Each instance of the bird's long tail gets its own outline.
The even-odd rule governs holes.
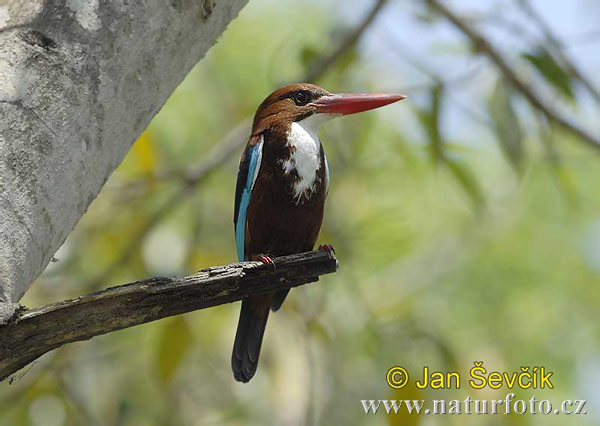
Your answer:
[[[243,300],[235,338],[232,356],[232,368],[235,379],[241,382],[248,382],[254,375],[257,369],[261,346],[266,325],[273,296],[269,294],[254,297]]]

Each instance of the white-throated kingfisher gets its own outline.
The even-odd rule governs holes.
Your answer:
[[[325,201],[329,187],[329,167],[317,133],[319,126],[324,122],[334,117],[356,113],[384,106],[405,99],[402,95],[379,94],[332,94],[317,86],[305,83],[286,86],[277,90],[267,97],[257,109],[250,138],[242,155],[238,173],[235,199],[234,224],[237,253],[240,261],[259,260],[265,263],[272,262],[269,256],[281,256],[313,250],[322,222]],[[243,300],[232,354],[232,368],[235,379],[242,382],[248,382],[256,372],[263,337],[270,309],[277,312],[290,290],[282,290],[277,292],[249,297]],[[319,249],[332,250],[332,246],[324,245]]]

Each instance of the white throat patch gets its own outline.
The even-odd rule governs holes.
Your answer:
[[[288,145],[294,148],[290,158],[281,162],[286,175],[295,169],[299,179],[294,186],[294,195],[298,204],[303,194],[309,196],[314,189],[317,177],[317,172],[321,164],[321,159],[320,154],[321,144],[317,134],[318,129],[322,123],[336,116],[332,114],[315,114],[305,119],[297,122],[293,122],[288,137]]]

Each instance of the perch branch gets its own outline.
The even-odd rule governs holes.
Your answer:
[[[324,250],[274,258],[275,270],[259,262],[246,262],[208,268],[186,277],[177,278],[154,278],[114,287],[101,291],[33,309],[20,309],[8,324],[0,327],[0,380],[3,380],[42,355],[65,344],[89,339],[93,337],[167,317],[237,301],[251,295],[294,287],[316,281],[320,275],[334,273],[338,266],[337,259]]]

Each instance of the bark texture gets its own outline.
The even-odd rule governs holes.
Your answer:
[[[34,309],[21,309],[10,319],[9,323],[0,327],[0,380],[2,380],[47,352],[67,343],[89,339],[95,336],[171,316],[240,300],[247,296],[289,288],[316,281],[320,275],[336,272],[338,266],[337,259],[330,253],[323,250],[274,258],[275,269],[258,262],[247,262],[208,268],[188,277],[154,278],[120,286]]]
[[[192,67],[215,42],[230,20],[236,16],[247,0],[155,0],[141,1],[119,0],[0,0],[0,303],[0,323],[11,317],[16,303],[44,268],[137,138]]]

